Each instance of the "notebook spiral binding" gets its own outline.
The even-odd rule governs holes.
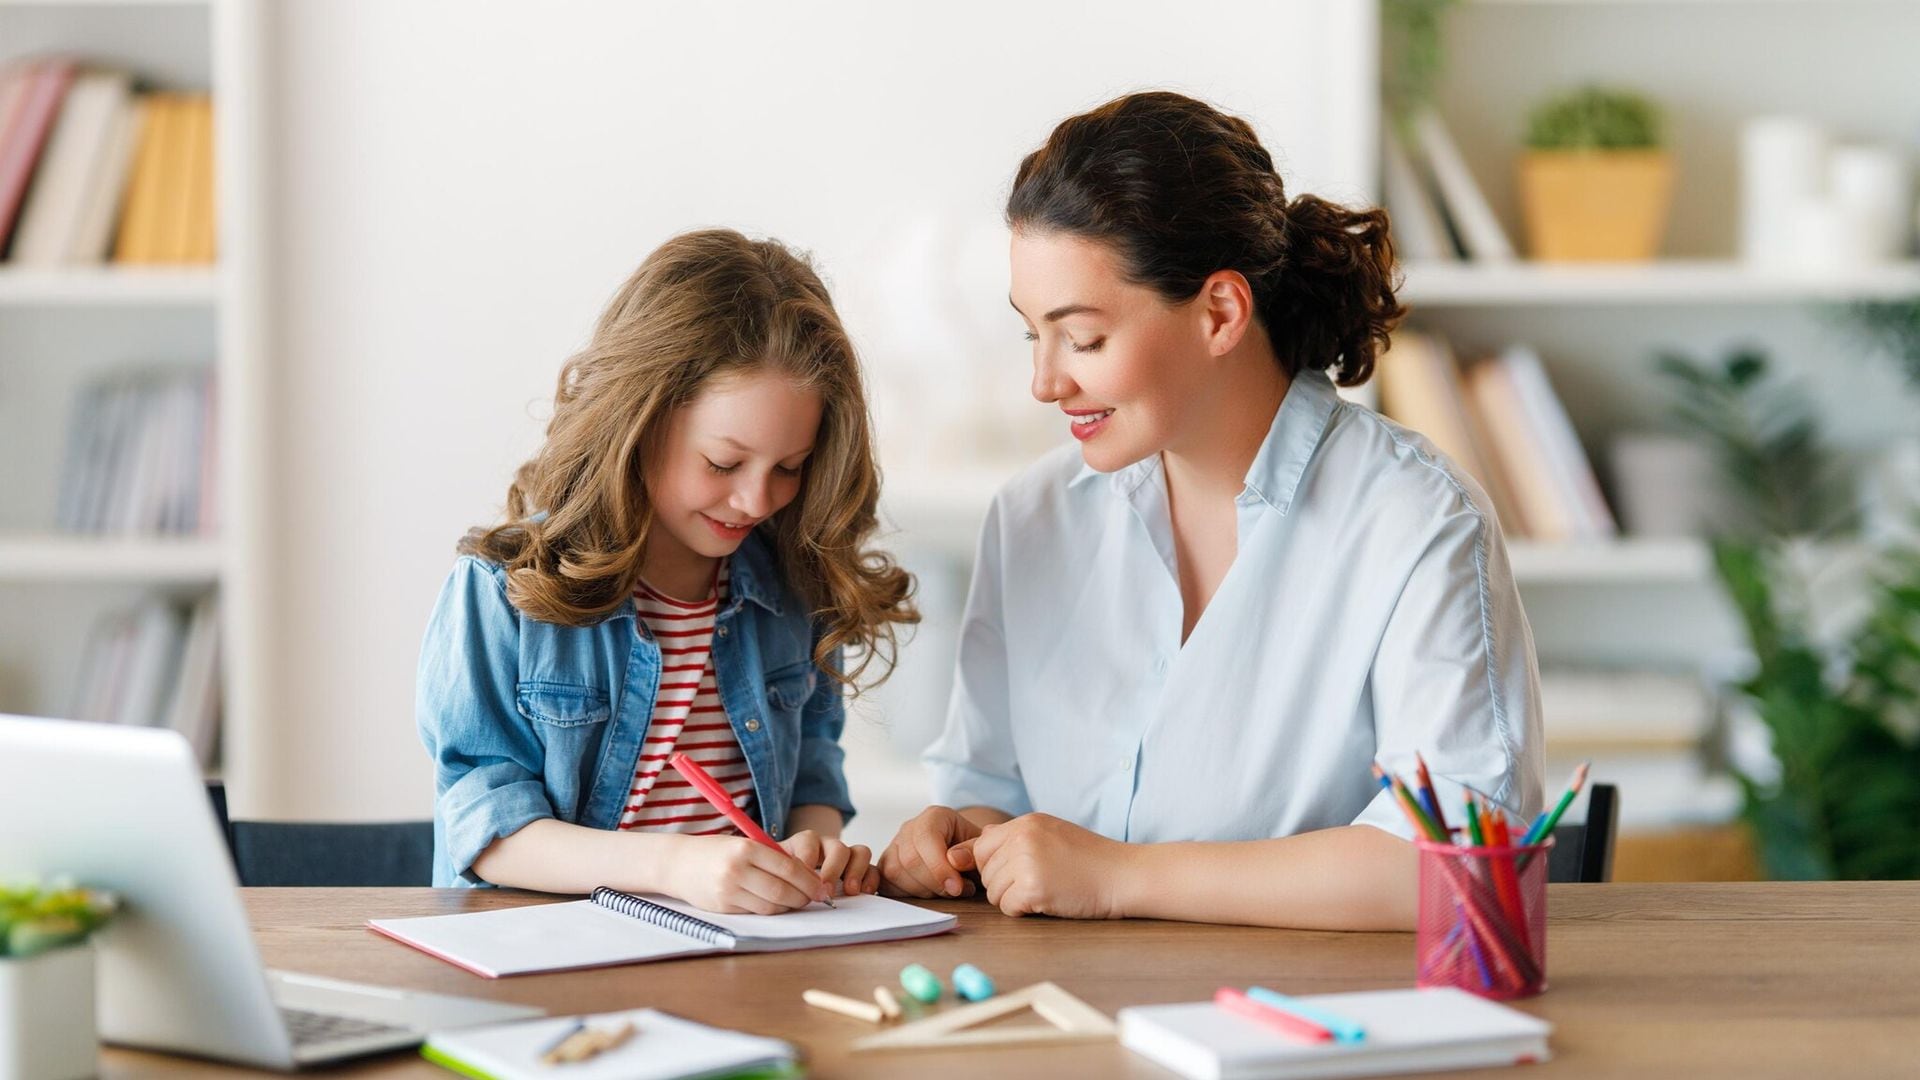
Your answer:
[[[590,898],[593,903],[619,913],[695,939],[709,945],[731,949],[736,943],[735,936],[724,928],[687,914],[659,905],[640,897],[603,886],[595,889]]]

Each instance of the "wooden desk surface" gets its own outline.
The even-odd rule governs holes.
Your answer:
[[[1220,927],[1144,921],[1095,923],[1008,918],[976,901],[937,904],[960,915],[958,932],[931,939],[780,954],[700,958],[563,974],[484,980],[367,931],[366,918],[469,911],[545,900],[527,893],[456,890],[249,889],[244,896],[267,965],[343,978],[541,1006],[557,1014],[653,1005],[700,1021],[786,1038],[804,1048],[812,1076],[1161,1077],[1171,1075],[1111,1044],[935,1053],[848,1053],[848,1041],[875,1028],[803,1006],[798,994],[811,986],[863,997],[915,959],[944,974],[962,960],[979,964],[1006,990],[1050,978],[1109,1014],[1126,1005],[1204,999],[1221,985],[1261,984],[1300,994],[1411,985],[1411,934],[1349,934]],[[1920,882],[1558,885],[1550,887],[1549,991],[1517,1006],[1554,1023],[1553,1060],[1525,1076],[1887,1076],[1920,1074]],[[241,1076],[245,1070],[112,1048],[101,1056],[104,1077]],[[452,1075],[408,1053],[325,1071],[323,1076],[447,1078]],[[1476,1075],[1515,1076],[1504,1068]]]

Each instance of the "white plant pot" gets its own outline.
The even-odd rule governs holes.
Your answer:
[[[96,1075],[98,1042],[95,1005],[95,952],[89,944],[57,948],[26,959],[0,958],[0,1080],[78,1080]]]

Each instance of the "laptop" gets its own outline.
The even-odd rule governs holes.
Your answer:
[[[64,877],[118,894],[122,910],[94,939],[98,954],[97,1012],[100,1035],[107,1042],[287,1070],[418,1045],[429,1032],[542,1015],[542,1010],[475,999],[404,991],[263,968],[248,924],[232,864],[190,745],[175,731],[0,715],[0,880]]]

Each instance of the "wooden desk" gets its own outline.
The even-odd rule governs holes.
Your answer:
[[[1160,1077],[1170,1075],[1114,1045],[850,1055],[848,1041],[875,1028],[803,1006],[799,991],[814,986],[863,997],[915,959],[944,974],[962,960],[979,964],[1006,990],[1050,978],[1110,1014],[1125,1005],[1203,999],[1220,985],[1262,984],[1298,994],[1411,985],[1413,952],[1411,934],[1340,934],[1145,922],[1086,923],[1005,917],[975,901],[936,905],[961,915],[957,933],[915,941],[770,955],[700,958],[573,973],[488,981],[364,930],[365,918],[478,910],[546,899],[523,893],[475,891],[250,889],[244,895],[265,961],[272,967],[536,1005],[560,1014],[652,1005],[702,1021],[785,1038],[804,1048],[813,1076]],[[1549,991],[1518,1006],[1555,1024],[1552,1062],[1520,1074],[1501,1068],[1486,1076],[1911,1076],[1920,1073],[1920,882],[1557,885],[1550,888]],[[103,1077],[246,1076],[244,1070],[114,1048],[102,1054]],[[327,1071],[327,1076],[448,1078],[452,1075],[408,1053]]]

